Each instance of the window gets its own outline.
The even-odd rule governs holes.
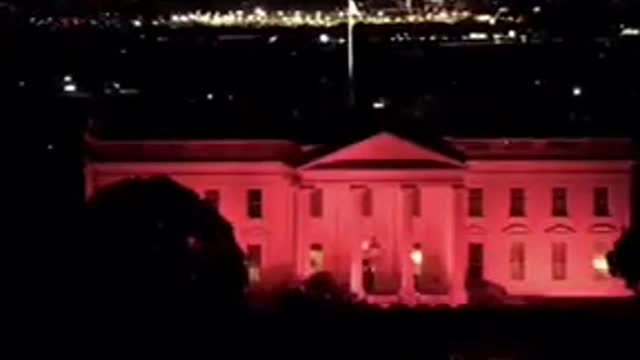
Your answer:
[[[310,261],[309,265],[312,273],[323,271],[324,267],[324,254],[322,244],[317,243],[313,243],[310,248],[310,253],[309,255]]]
[[[261,245],[249,245],[247,249],[246,266],[247,266],[249,281],[252,284],[259,282],[261,277]]]
[[[599,241],[595,243],[594,252],[592,262],[592,266],[594,275],[594,279],[599,280],[603,280],[609,278],[609,268],[608,261],[606,257],[607,251],[607,243],[603,241]]]
[[[215,189],[211,190],[207,190],[205,193],[205,200],[209,202],[215,209],[219,209],[220,203],[220,191]]]
[[[552,188],[552,215],[558,217],[564,217],[568,216],[567,201],[567,188]]]
[[[468,216],[473,217],[483,217],[483,189],[477,188],[473,188],[469,189],[468,196]]]
[[[524,280],[525,276],[525,246],[524,242],[519,241],[511,243],[510,256],[510,265],[511,279],[516,280]]]
[[[598,187],[594,189],[593,198],[594,201],[593,206],[593,210],[594,216],[603,217],[610,216],[609,201],[609,197],[608,188],[604,187]]]
[[[410,205],[411,215],[414,217],[420,217],[422,212],[421,201],[421,194],[420,189],[416,186],[412,186],[410,191]]]
[[[553,242],[552,245],[552,280],[565,280],[567,276],[567,246],[565,242]]]
[[[310,216],[315,218],[319,218],[323,216],[323,193],[322,189],[313,189],[310,194],[310,200],[309,204],[310,208],[309,207]]]
[[[371,189],[365,188],[362,193],[361,200],[361,215],[367,217],[368,217],[372,216],[373,210],[373,197]]]
[[[525,205],[525,190],[522,188],[511,188],[510,191],[510,217],[521,217],[526,216]]]
[[[418,291],[422,289],[422,280],[424,279],[423,274],[423,253],[422,248],[420,243],[414,243],[411,252],[409,256],[413,265],[413,271],[414,289],[418,290]]]
[[[484,251],[483,244],[479,243],[469,243],[468,262],[468,279],[473,281],[482,280],[484,273],[483,269],[484,259]]]
[[[258,189],[250,189],[247,193],[247,213],[248,217],[253,219],[258,218],[262,218],[263,213],[262,212],[262,191]]]

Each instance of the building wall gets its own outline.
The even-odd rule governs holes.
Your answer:
[[[469,243],[484,243],[484,274],[487,280],[500,284],[513,294],[556,296],[619,296],[627,293],[620,280],[596,278],[593,267],[593,255],[598,242],[609,248],[630,222],[630,179],[628,162],[532,161],[528,162],[470,161],[464,171],[365,171],[299,172],[279,163],[117,163],[91,164],[87,166],[87,195],[108,184],[130,177],[164,174],[203,195],[208,190],[218,189],[221,196],[220,211],[233,225],[238,242],[246,250],[249,245],[260,245],[262,250],[262,269],[261,284],[267,287],[276,287],[311,275],[310,252],[312,244],[321,244],[324,255],[324,268],[334,274],[339,282],[362,295],[362,244],[375,238],[382,248],[379,271],[386,292],[412,297],[421,296],[413,287],[411,254],[414,244],[420,243],[425,269],[447,286],[447,303],[464,303],[464,279],[467,269]],[[567,243],[567,279],[554,281],[551,277],[552,242]],[[510,259],[511,245],[518,240],[524,243],[525,263],[524,280],[512,280]],[[611,213],[609,217],[594,217],[592,209],[593,187],[608,187]],[[568,192],[568,217],[551,216],[551,190],[555,187],[566,187]],[[509,217],[509,188],[524,188],[526,192],[526,217]],[[482,187],[484,194],[484,217],[468,217],[467,190]],[[247,215],[247,193],[248,189],[261,189],[263,196],[263,219],[250,219]],[[373,212],[370,217],[362,216],[359,206],[363,188],[371,189],[373,196]],[[310,197],[313,189],[322,189],[322,217],[310,216]],[[411,214],[406,185],[419,189],[421,212],[418,217]]]
[[[259,245],[261,249],[261,283],[277,286],[290,282],[295,276],[295,242],[293,236],[293,198],[292,175],[289,169],[280,165],[232,164],[225,165],[215,164],[175,164],[166,163],[162,164],[94,164],[87,167],[88,187],[88,196],[100,188],[127,178],[165,175],[204,197],[208,190],[218,190],[220,194],[219,211],[232,224],[237,242],[246,251],[250,245]],[[262,191],[262,218],[250,218],[247,213],[247,192],[251,189],[258,189]]]
[[[485,278],[504,286],[511,293],[518,294],[556,296],[611,296],[627,294],[621,281],[596,275],[593,264],[596,247],[610,248],[630,222],[630,179],[628,171],[628,164],[607,162],[596,163],[526,162],[508,165],[491,162],[471,164],[466,178],[467,188],[481,188],[484,192],[484,217],[467,217],[466,242],[483,242],[485,250]],[[567,247],[567,274],[564,280],[552,280],[552,247],[554,242],[564,242]],[[511,248],[515,242],[523,242],[525,250],[524,279],[512,279],[510,256]],[[513,217],[509,215],[510,188],[524,188],[526,193],[526,215],[521,217]],[[609,194],[610,216],[593,216],[594,187],[607,187]],[[556,187],[566,188],[568,196],[568,216],[552,216],[552,189]]]

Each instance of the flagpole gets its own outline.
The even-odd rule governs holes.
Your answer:
[[[348,67],[348,102],[350,107],[354,107],[355,103],[354,74],[354,48],[353,39],[354,17],[356,11],[356,7],[352,0],[348,0]]]

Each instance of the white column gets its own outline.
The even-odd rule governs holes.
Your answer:
[[[449,258],[448,270],[451,286],[450,293],[451,303],[455,306],[466,303],[466,292],[464,284],[466,273],[466,264],[467,250],[465,244],[464,233],[465,213],[464,215],[465,187],[461,184],[455,184],[453,187],[453,194],[454,198],[453,209],[454,222],[453,227],[452,243],[448,244],[453,252]]]
[[[348,232],[351,238],[351,257],[350,280],[351,291],[359,296],[364,295],[362,284],[362,247],[361,220],[360,206],[362,197],[365,189],[361,187],[355,187],[350,189],[351,204],[349,205],[350,217],[352,223]]]
[[[400,205],[401,210],[399,216],[401,216],[401,228],[398,247],[400,252],[401,270],[401,281],[400,296],[411,298],[415,297],[415,291],[413,275],[414,268],[410,256],[411,251],[414,240],[412,204],[412,199],[415,193],[415,188],[406,186],[401,188],[400,193]]]
[[[300,187],[297,192],[297,211],[296,216],[298,220],[298,237],[296,253],[297,261],[297,274],[300,279],[305,279],[308,275],[308,253],[310,232],[308,230],[308,216],[309,200],[312,189],[309,187]]]

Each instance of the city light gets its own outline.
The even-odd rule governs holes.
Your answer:
[[[328,43],[330,40],[330,36],[324,33],[319,35],[319,41],[324,44]]]
[[[63,86],[63,91],[68,93],[72,92],[76,92],[77,91],[77,87],[76,84],[72,83],[68,83]]]
[[[573,96],[577,97],[582,95],[583,91],[581,87],[577,86],[574,86],[572,90],[572,92]]]

